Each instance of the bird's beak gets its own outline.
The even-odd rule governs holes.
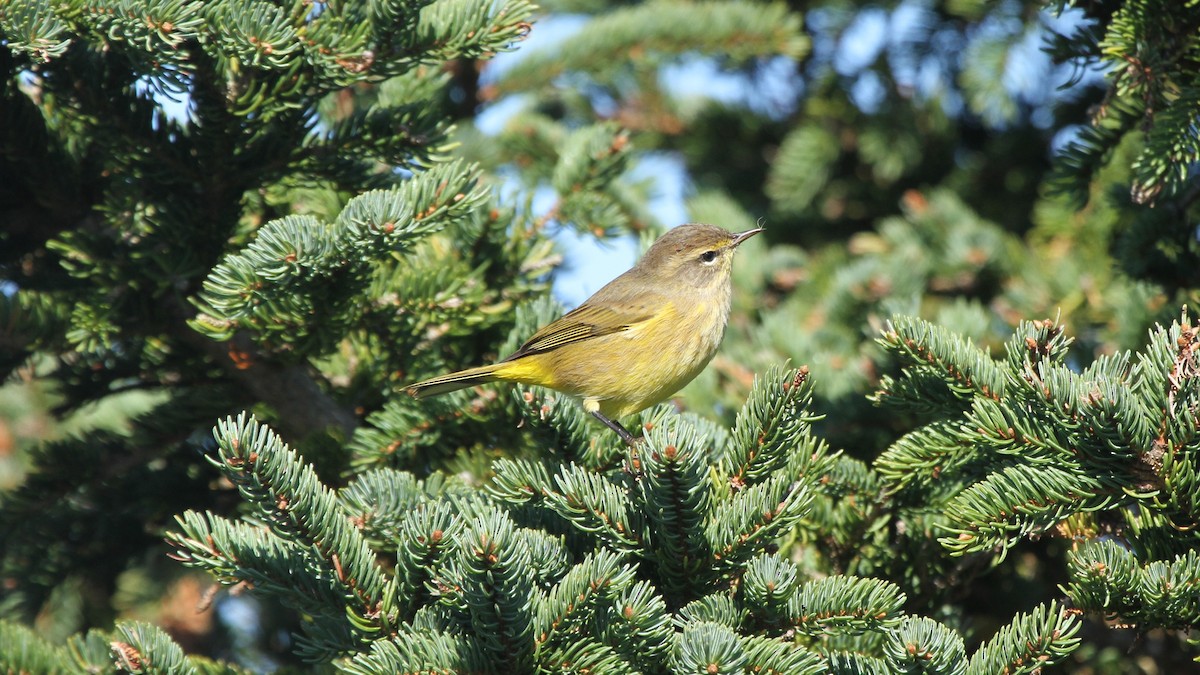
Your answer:
[[[763,232],[765,228],[760,227],[742,232],[736,234],[730,246],[735,248],[748,239],[759,233]]]

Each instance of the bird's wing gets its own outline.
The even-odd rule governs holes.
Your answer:
[[[623,303],[622,307],[588,302],[540,329],[515,352],[504,360],[509,361],[532,354],[547,352],[568,344],[628,330],[652,317],[653,305]]]

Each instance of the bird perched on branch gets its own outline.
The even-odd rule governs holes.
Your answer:
[[[575,309],[537,331],[518,350],[497,363],[447,374],[407,386],[406,391],[416,397],[433,396],[488,382],[507,381],[547,387],[582,399],[584,409],[618,434],[626,444],[635,445],[637,439],[617,420],[663,401],[696,377],[713,357],[723,337],[731,305],[733,255],[740,244],[764,230],[758,228],[736,233],[707,224],[684,224],[659,237],[635,266],[610,282]]]

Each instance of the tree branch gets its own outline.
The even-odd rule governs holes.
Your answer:
[[[207,357],[224,370],[231,380],[245,387],[256,398],[271,407],[279,415],[271,424],[288,441],[297,441],[318,433],[324,433],[335,427],[349,437],[358,425],[358,419],[348,410],[340,405],[320,387],[317,375],[305,364],[280,364],[263,355],[247,334],[240,332],[227,342],[214,341],[196,332],[183,323],[172,331],[184,344]]]

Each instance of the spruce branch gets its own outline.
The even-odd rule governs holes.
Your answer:
[[[543,499],[556,489],[555,482],[551,477],[550,471],[551,467],[545,463],[528,460],[516,460],[503,458],[498,460],[492,465],[493,477],[487,488],[488,494],[496,500],[515,505],[540,505]]]
[[[377,34],[402,33],[418,22],[420,10],[436,0],[381,0],[365,6],[346,4],[335,7],[331,7],[329,11],[337,12],[349,19],[361,21],[366,20],[373,26]]]
[[[72,43],[68,35],[69,27],[53,10],[51,3],[41,0],[14,0],[0,10],[0,33],[6,36],[6,47],[13,52],[25,54],[43,63],[62,56]]]
[[[665,602],[649,581],[641,580],[618,590],[599,617],[598,638],[644,672],[651,671],[665,661],[670,651],[675,635]]]
[[[112,654],[111,650],[112,636],[105,632],[96,629],[92,629],[82,634],[76,634],[70,638],[65,648],[75,669],[71,672],[102,672],[106,669],[112,667]]]
[[[537,6],[525,0],[496,0],[489,2],[477,2],[470,0],[440,0],[428,4],[420,9],[420,16],[407,48],[411,52],[422,54],[424,60],[437,60],[487,58],[498,52],[512,50],[516,43],[528,35],[532,27],[530,21]]]
[[[718,51],[735,62],[776,55],[801,56],[808,51],[808,39],[800,32],[799,17],[780,5],[756,6],[703,2],[685,6],[663,3],[623,8],[592,20],[566,47],[555,51],[533,52],[505,74],[496,85],[497,93],[532,90],[569,71],[594,70],[599,63],[602,77],[617,64],[625,63],[631,51],[641,60],[656,63],[684,53]]]
[[[1074,605],[1085,611],[1101,612],[1132,618],[1140,606],[1139,590],[1142,582],[1142,572],[1135,554],[1119,542],[1112,540],[1098,540],[1087,543],[1070,553],[1067,560],[1067,569],[1070,581],[1064,589]]]
[[[628,132],[613,124],[606,123],[588,126],[573,132],[566,138],[560,148],[550,182],[561,198],[552,210],[553,218],[561,223],[569,223],[581,231],[600,236],[606,233],[643,229],[644,214],[639,208],[637,199],[630,197],[618,179],[625,171],[632,155],[633,148]]]
[[[1134,164],[1136,178],[1131,194],[1136,204],[1152,203],[1161,191],[1170,184],[1165,179],[1170,168],[1166,161],[1150,159],[1152,154],[1167,154],[1170,159],[1186,159],[1195,148],[1194,125],[1186,113],[1195,96],[1179,83],[1192,81],[1195,58],[1186,43],[1181,44],[1178,35],[1193,35],[1200,25],[1195,16],[1181,7],[1172,7],[1169,21],[1155,21],[1152,16],[1166,9],[1134,1],[1114,10],[1098,46],[1102,53],[1118,66],[1109,73],[1112,96],[1140,101],[1145,110],[1143,124],[1151,130],[1148,140],[1156,140],[1163,144],[1148,145]],[[1154,128],[1169,121],[1176,122],[1155,133]]]
[[[75,671],[61,649],[51,644],[38,635],[31,629],[23,625],[0,619],[0,671],[7,673],[43,673],[47,675],[64,675]]]
[[[1018,115],[1018,104],[1005,88],[1003,76],[1013,48],[1012,36],[999,33],[991,38],[972,41],[963,57],[964,64],[959,74],[959,78],[968,107],[988,125],[997,127],[1012,123]]]
[[[545,529],[530,527],[524,527],[518,530],[519,543],[530,551],[531,574],[538,588],[548,588],[571,570],[573,562],[578,559],[575,548],[568,545],[564,536],[549,532]]]
[[[442,98],[450,82],[449,75],[432,70],[418,69],[385,81],[378,86],[376,99],[371,105],[356,109],[311,132],[303,138],[303,149],[297,153],[297,168],[315,176],[327,175],[358,161],[380,160],[392,165],[421,171],[448,161],[454,144],[447,139],[454,129],[438,106],[429,104]]]
[[[493,511],[482,517],[472,520],[459,540],[453,575],[441,581],[453,581],[458,599],[465,607],[472,636],[476,636],[481,647],[494,659],[503,660],[509,672],[528,672],[533,665],[536,611],[533,599],[535,578],[531,571],[531,557],[529,549],[524,546],[511,519],[500,511]]]
[[[800,214],[813,207],[813,203],[829,180],[833,169],[843,151],[835,136],[831,134],[819,123],[805,123],[791,129],[780,144],[775,158],[771,165],[764,190],[775,206],[785,213]]]
[[[976,399],[958,430],[959,435],[976,444],[976,449],[984,449],[995,458],[1008,455],[1028,464],[1056,465],[1065,462],[1076,463],[1075,438],[1070,434],[1063,418],[1053,409],[1059,405],[1057,401],[1043,399],[1037,402],[1038,406],[1020,404],[1013,401],[997,402],[990,399]]]
[[[1200,453],[1200,332],[1185,308],[1180,320],[1168,328],[1158,326],[1151,332],[1149,345],[1138,357],[1134,370],[1139,376],[1133,391],[1148,412],[1151,440],[1147,446],[1139,449],[1138,460],[1141,473],[1147,477],[1147,487],[1165,487],[1154,500],[1155,504],[1166,511],[1177,526],[1189,528],[1200,522],[1200,506],[1196,497],[1200,492],[1200,473],[1196,468],[1196,459]]]
[[[1089,543],[1072,553],[1067,561],[1071,581],[1064,589],[1075,605],[1083,610],[1119,617],[1125,622],[1146,628],[1157,627],[1178,630],[1189,630],[1200,624],[1200,603],[1197,599],[1197,590],[1200,586],[1200,557],[1195,550],[1189,550],[1168,560],[1157,560],[1141,565],[1134,552],[1117,541],[1103,540]]]
[[[229,418],[219,423],[214,431],[219,455],[213,461],[238,488],[243,497],[256,508],[270,529],[278,536],[303,547],[320,559],[324,570],[342,590],[349,613],[366,624],[376,623],[378,606],[384,586],[384,578],[373,553],[361,533],[350,524],[348,514],[333,492],[321,484],[314,471],[270,429],[243,413],[237,419]]]
[[[124,48],[136,49],[180,67],[187,61],[185,44],[198,39],[205,24],[203,7],[183,0],[155,0],[147,3],[117,3],[113,6],[84,5],[82,13],[71,17],[76,26],[86,27],[94,40],[120,44]]]
[[[230,521],[214,514],[188,511],[176,517],[177,531],[167,532],[166,541],[177,548],[171,557],[187,565],[207,569],[220,581],[228,585],[243,583],[258,590],[284,596],[291,594],[296,598],[295,606],[306,613],[329,614],[329,608],[341,601],[341,591],[335,584],[327,584],[327,579],[304,577],[305,567],[319,560],[301,545],[278,537],[264,528]],[[316,581],[318,585],[295,587],[294,579],[305,585]]]
[[[962,421],[937,421],[918,428],[901,437],[876,458],[873,467],[890,485],[892,490],[899,492],[915,486],[930,488],[945,476],[954,475],[979,458],[975,451],[977,439],[973,434],[967,432]]]
[[[749,663],[749,671],[766,675],[816,675],[828,672],[828,665],[825,659],[816,653],[802,649],[783,641],[762,636],[752,635],[743,638],[742,645]]]
[[[687,624],[678,638],[671,659],[671,666],[674,672],[685,673],[736,673],[743,672],[750,667],[748,656],[738,635],[728,627],[720,624],[702,621],[695,621]]]
[[[197,671],[184,654],[182,649],[160,628],[144,622],[120,622],[116,625],[114,639],[110,644],[113,659],[118,670],[137,675],[196,675]]]
[[[248,248],[240,253],[229,256],[208,275],[201,297],[201,313],[190,322],[193,328],[215,340],[228,341],[240,330],[247,330],[264,344],[264,351],[280,350],[323,353],[346,331],[346,317],[325,286],[343,281],[342,271],[348,266],[335,249],[336,234],[313,217],[289,216],[265,225]],[[333,330],[315,331],[331,323]],[[354,284],[352,277],[344,281]]]
[[[776,555],[764,553],[752,558],[746,565],[738,587],[738,592],[743,605],[751,609],[751,613],[760,624],[773,625],[777,624],[778,620],[786,616],[787,602],[800,585],[800,574],[795,564]]]
[[[965,675],[967,664],[965,649],[962,637],[946,626],[930,618],[906,616],[899,622],[894,631],[889,634],[884,646],[885,659],[891,672],[900,673],[924,673],[944,675]]]
[[[893,675],[889,664],[883,659],[853,652],[839,651],[832,651],[827,656],[830,675]]]
[[[814,497],[801,525],[801,530],[808,539],[816,541],[839,566],[855,555],[864,538],[870,538],[872,530],[876,532],[889,520],[884,486],[878,474],[861,461],[840,454],[831,461],[818,465],[819,471],[804,476]]]
[[[567,647],[578,634],[589,632],[588,626],[600,612],[601,602],[610,607],[611,598],[633,585],[636,570],[624,561],[626,556],[605,550],[600,550],[585,557],[568,571],[549,592],[539,598],[536,604],[534,635],[540,649],[548,646]]]
[[[0,382],[17,367],[35,350],[51,348],[64,342],[70,319],[63,315],[64,308],[61,300],[45,293],[24,290],[9,294],[0,292],[0,365]]]
[[[394,675],[398,673],[449,672],[472,673],[492,672],[492,659],[479,645],[477,640],[471,636],[415,630],[402,632],[386,639],[374,641],[369,651],[335,663],[338,671],[350,675]]]
[[[230,340],[238,331],[246,331],[266,351],[319,355],[331,350],[361,310],[352,301],[354,290],[362,290],[372,263],[393,253],[408,251],[415,241],[467,217],[482,201],[485,194],[476,184],[475,169],[453,161],[423,172],[393,190],[368,192],[350,201],[332,225],[326,225],[311,217],[289,216],[266,224],[248,247],[229,255],[209,273],[196,303],[201,313],[189,322],[195,330],[217,341]]]
[[[517,385],[508,397],[520,416],[522,429],[539,436],[566,456],[574,459],[584,466],[594,469],[609,468],[620,462],[624,455],[624,444],[611,432],[601,433],[594,418],[583,410],[577,402],[562,394],[536,386]]]
[[[998,399],[1006,393],[1006,382],[1003,372],[991,358],[988,352],[975,347],[972,342],[955,335],[946,329],[917,318],[897,315],[891,319],[878,342],[889,352],[900,358],[912,368],[925,370],[940,376],[960,400],[967,400],[975,394]],[[886,391],[880,391],[875,395],[876,401],[891,394]]]
[[[381,409],[368,416],[364,424],[356,428],[349,446],[352,466],[357,470],[367,470],[394,465],[407,465],[426,450],[442,447],[456,447],[473,438],[476,429],[466,422],[485,422],[497,404],[498,393],[487,389],[471,391],[455,392],[445,396],[416,400],[406,397],[389,399]]]
[[[540,660],[549,672],[581,672],[614,673],[614,675],[636,675],[641,672],[609,646],[595,641],[587,637],[581,637],[567,644],[550,648]]]
[[[230,63],[231,70],[281,74],[299,70],[306,55],[305,43],[295,10],[289,12],[286,8],[263,3],[254,3],[239,7],[230,3],[215,3],[208,8],[207,17],[216,36],[209,47]]]
[[[1192,114],[1200,105],[1200,86],[1184,86],[1174,92],[1170,105],[1153,116],[1153,123],[1145,140],[1146,145],[1155,150],[1164,149],[1168,152],[1144,152],[1137,157],[1131,168],[1134,179],[1131,189],[1132,200],[1138,204],[1154,204],[1162,197],[1173,197],[1183,192],[1189,185],[1189,168],[1200,161],[1200,130],[1194,122]]]
[[[307,547],[282,539],[261,527],[231,522],[212,514],[189,511],[177,517],[178,530],[169,532],[165,540],[176,549],[170,556],[185,565],[208,570],[221,584],[247,589],[271,597],[313,619],[303,625],[299,642],[302,652],[315,660],[325,660],[358,647],[359,638],[347,617],[345,588],[327,571],[325,562]]]
[[[648,553],[661,570],[662,588],[669,604],[676,606],[696,596],[706,580],[703,572],[713,553],[708,540],[704,535],[704,526],[711,515],[712,495],[708,480],[708,456],[701,438],[691,426],[672,420],[673,424],[664,424],[651,430],[640,448],[630,451],[630,464],[639,468],[636,493],[645,521],[646,530],[642,535],[647,542]]]
[[[1008,342],[1006,360],[992,363],[1006,383],[999,396],[976,391],[958,417],[933,421],[902,437],[877,459],[875,469],[900,493],[939,504],[944,519],[939,525],[951,534],[939,540],[954,554],[994,551],[999,561],[1023,537],[1049,531],[1071,515],[1099,511],[1118,512],[1127,520],[1139,518],[1127,508],[1149,509],[1145,517],[1191,524],[1195,491],[1200,485],[1192,460],[1196,436],[1193,418],[1200,404],[1200,387],[1194,353],[1197,340],[1187,313],[1171,327],[1153,330],[1149,344],[1138,354],[1122,352],[1099,358],[1082,371],[1065,365],[1071,340],[1054,321],[1023,322]],[[943,352],[954,338],[938,338]],[[913,358],[910,349],[900,357]]]
[[[1155,505],[1161,507],[1171,520],[1173,526],[1182,529],[1191,529],[1200,523],[1200,470],[1197,466],[1197,459],[1200,452],[1194,441],[1189,447],[1185,446],[1163,456],[1159,478],[1163,488],[1162,493],[1154,499]],[[1200,426],[1192,421],[1193,428]]]
[[[962,407],[964,399],[949,386],[943,376],[929,369],[909,368],[902,368],[900,376],[896,377],[890,374],[885,374],[879,378],[878,387],[869,399],[877,405],[928,418],[935,418],[958,412]]]
[[[534,186],[541,182],[550,180],[558,165],[561,149],[571,131],[563,122],[536,111],[526,111],[513,118],[497,136],[498,154],[495,163],[508,162],[524,167],[519,176],[527,185]],[[553,207],[542,218],[544,223],[552,220],[555,214]]]
[[[1022,320],[1005,345],[1005,358],[1011,370],[1021,374],[1020,381],[1028,381],[1035,377],[1039,367],[1048,364],[1063,364],[1074,339],[1066,333],[1062,325],[1056,320],[1045,319],[1032,321]]]
[[[1188,167],[1197,155],[1197,134],[1190,111],[1195,109],[1197,89],[1194,48],[1190,42],[1200,24],[1187,4],[1129,2],[1102,9],[1090,7],[1085,3],[1059,3],[1060,11],[1069,4],[1082,8],[1089,22],[1072,36],[1059,40],[1059,57],[1102,64],[1109,84],[1103,101],[1091,110],[1091,122],[1059,156],[1052,178],[1051,188],[1065,191],[1079,207],[1087,203],[1089,188],[1099,168],[1108,161],[1121,140],[1136,130],[1144,131],[1144,142],[1136,147],[1129,195],[1134,204],[1155,205],[1160,196],[1177,193],[1186,187]]]
[[[813,496],[804,483],[794,482],[783,476],[775,476],[765,482],[750,487],[717,504],[704,529],[717,570],[740,570],[750,557],[763,550],[767,542],[779,537],[792,528],[807,514]]]
[[[790,624],[798,631],[815,638],[828,631],[861,631],[896,626],[901,619],[900,610],[907,596],[895,585],[882,580],[849,576],[834,576],[807,582],[789,599],[788,610]]]
[[[570,193],[561,199],[554,212],[554,219],[560,223],[571,225],[581,232],[586,232],[598,237],[630,231],[645,230],[650,217],[637,207],[636,200],[630,199],[620,184],[613,184],[604,191],[589,191],[583,190]]]
[[[630,156],[630,140],[628,132],[612,124],[600,124],[582,128],[568,136],[561,148],[558,162],[551,178],[551,184],[561,195],[568,195],[575,192],[600,190],[608,186],[613,180],[624,172]]]
[[[378,259],[393,253],[409,251],[416,240],[465,219],[482,205],[487,195],[486,189],[478,183],[478,167],[456,160],[439,164],[405,182],[395,189],[365,193],[351,200],[339,215],[333,226],[345,236],[337,238],[338,249],[346,256],[352,258],[358,256]]]
[[[1020,614],[980,647],[969,659],[966,671],[966,675],[991,675],[995,673],[1034,674],[1041,672],[1044,667],[1061,662],[1079,646],[1081,640],[1076,636],[1081,626],[1077,615],[1052,602],[1040,605],[1031,612]]]
[[[1181,319],[1168,328],[1159,326],[1152,330],[1145,350],[1138,355],[1135,371],[1140,377],[1134,388],[1148,409],[1153,412],[1156,442],[1182,447],[1193,443],[1197,432],[1192,421],[1200,404],[1200,332],[1185,308]]]
[[[678,628],[697,622],[706,622],[718,624],[734,630],[742,630],[750,615],[749,611],[744,607],[725,590],[720,590],[692,601],[685,605],[676,612],[673,621]]]
[[[1049,194],[1065,196],[1077,209],[1086,206],[1091,198],[1091,187],[1098,172],[1108,161],[1114,149],[1123,137],[1133,131],[1145,112],[1145,104],[1139,101],[1110,95],[1091,116],[1091,124],[1082,128],[1077,136],[1059,152],[1047,182]]]
[[[1141,613],[1147,617],[1147,622],[1173,629],[1191,629],[1200,624],[1200,555],[1194,549],[1169,561],[1153,561],[1144,567],[1139,591],[1145,606]]]
[[[468,498],[472,493],[466,485],[441,473],[434,473],[425,479],[417,479],[412,473],[388,469],[374,469],[360,474],[348,485],[338,492],[338,496],[351,520],[364,534],[377,551],[392,545],[402,536],[414,512],[439,505],[442,497],[453,496]]]
[[[553,477],[557,489],[544,495],[547,506],[577,528],[594,536],[606,545],[620,551],[630,552],[639,551],[645,542],[647,524],[642,522],[644,515],[633,510],[628,497],[628,489],[587,469],[570,464]]]
[[[822,418],[809,412],[813,398],[812,386],[807,365],[787,370],[774,365],[762,378],[756,377],[745,403],[737,416],[732,434],[732,441],[720,460],[720,469],[735,485],[746,485],[765,480],[788,463],[794,452],[808,452],[813,456],[825,454],[826,449],[822,441],[812,440],[811,425]]]
[[[1001,559],[1024,536],[1049,529],[1070,513],[1103,510],[1120,503],[1124,495],[1093,477],[1051,466],[1035,466],[1018,465],[1006,467],[966,489],[948,503],[945,512],[950,522],[948,529],[951,535],[938,540],[955,555],[995,550]]]

